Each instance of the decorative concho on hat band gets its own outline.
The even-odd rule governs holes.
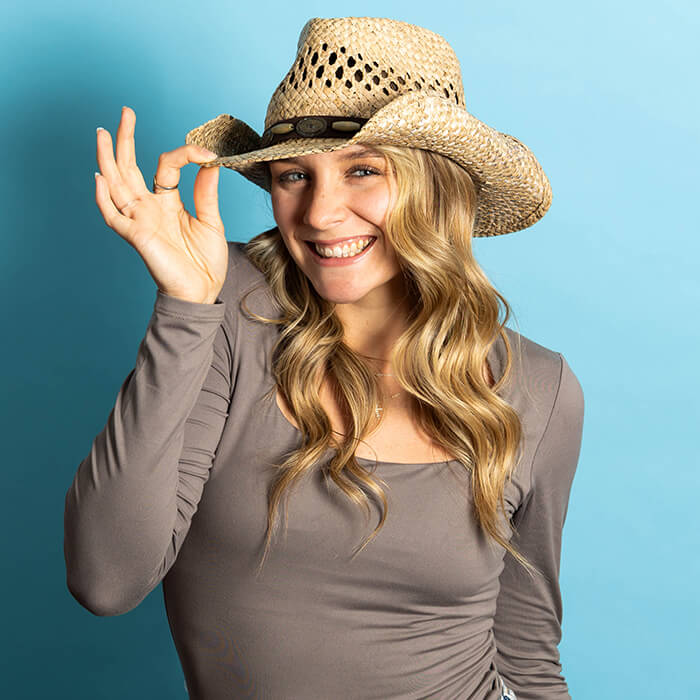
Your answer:
[[[288,140],[301,137],[314,138],[349,138],[362,128],[368,119],[356,117],[349,117],[342,115],[326,115],[320,116],[315,115],[311,116],[300,116],[284,120],[271,125],[263,134],[260,147],[265,147],[284,142]]]

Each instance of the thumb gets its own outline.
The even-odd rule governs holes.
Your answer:
[[[219,211],[218,198],[219,166],[211,167],[200,167],[199,171],[195,179],[193,195],[194,203],[197,219],[218,229],[223,228],[223,223]]]

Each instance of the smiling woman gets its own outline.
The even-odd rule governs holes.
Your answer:
[[[359,146],[352,146],[347,149],[270,162],[272,208],[278,229],[292,258],[309,279],[319,295],[330,302],[353,305],[352,309],[345,307],[340,312],[364,317],[363,325],[371,321],[368,314],[381,323],[395,307],[403,295],[400,286],[390,284],[400,273],[400,268],[384,231],[385,219],[389,208],[394,178],[381,153]],[[324,254],[316,252],[317,245]]]
[[[552,201],[549,183],[534,155],[520,141],[483,124],[466,111],[459,62],[445,39],[426,29],[388,18],[312,18],[301,31],[294,61],[269,102],[263,135],[225,113],[188,132],[186,145],[162,156],[151,194],[135,164],[132,112],[125,111],[113,159],[106,134],[98,135],[98,202],[108,224],[134,244],[159,285],[153,313],[132,371],[66,495],[65,548],[69,590],[85,607],[102,616],[130,611],[162,581],[169,622],[192,699],[262,697],[517,700],[562,700],[569,697],[559,660],[562,610],[558,578],[563,526],[581,442],[584,394],[563,356],[506,327],[511,307],[486,277],[472,252],[472,238],[515,232],[539,221]],[[225,241],[217,200],[218,165],[236,170],[270,193],[275,226],[244,243]],[[197,219],[185,212],[176,190],[180,169],[187,162],[203,163],[194,185]],[[284,532],[275,537],[284,510]]]
[[[270,162],[271,199],[277,227],[252,239],[245,247],[248,258],[272,284],[272,295],[291,311],[281,322],[287,329],[276,344],[271,371],[276,378],[276,401],[284,417],[305,435],[314,436],[282,465],[283,475],[272,490],[267,543],[269,547],[276,506],[285,489],[312,467],[316,452],[331,445],[339,454],[330,464],[330,474],[343,489],[342,470],[354,471],[353,457],[374,457],[381,462],[430,463],[440,459],[471,465],[486,464],[486,457],[475,453],[474,445],[492,445],[491,473],[486,471],[478,478],[492,481],[492,501],[485,497],[478,515],[486,532],[527,565],[498,530],[498,501],[512,466],[521,429],[517,414],[494,393],[494,378],[486,358],[490,346],[480,338],[495,338],[501,331],[498,302],[501,298],[508,314],[508,303],[493,289],[470,251],[477,193],[469,173],[441,155],[418,149],[384,145],[369,150],[358,145],[330,152]],[[309,242],[331,245],[363,238],[376,241],[354,257],[340,250],[340,258],[324,259],[309,248]],[[466,422],[457,402],[469,405],[471,414],[498,414],[513,438],[510,442],[486,432],[487,420]],[[382,490],[361,467],[354,475],[386,504]],[[430,357],[451,357],[451,372],[437,372]],[[318,404],[329,419],[329,431],[316,423]],[[366,499],[361,489],[348,485],[346,494]],[[328,318],[325,327],[307,319]],[[309,392],[309,375],[319,391]],[[511,354],[508,338],[504,337],[506,353]],[[325,349],[310,353],[311,344]],[[326,338],[320,340],[319,331],[325,328]]]

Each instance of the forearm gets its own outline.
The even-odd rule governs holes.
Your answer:
[[[171,540],[177,515],[177,500],[180,477],[178,469],[186,421],[194,406],[211,365],[214,340],[224,314],[224,304],[191,304],[159,292],[146,333],[139,347],[135,367],[124,382],[105,426],[95,439],[89,454],[79,466],[65,499],[64,542],[68,587],[79,602],[96,614],[117,614],[135,606],[152,588]]]

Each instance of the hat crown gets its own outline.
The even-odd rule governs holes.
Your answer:
[[[377,111],[400,95],[413,91],[440,97],[465,110],[465,105],[460,66],[456,54],[444,38],[432,31],[406,22],[385,18],[359,17],[312,18],[302,28],[297,45],[295,61],[273,94],[266,113],[265,129],[281,121],[304,115],[314,116],[335,115],[368,119]]]

